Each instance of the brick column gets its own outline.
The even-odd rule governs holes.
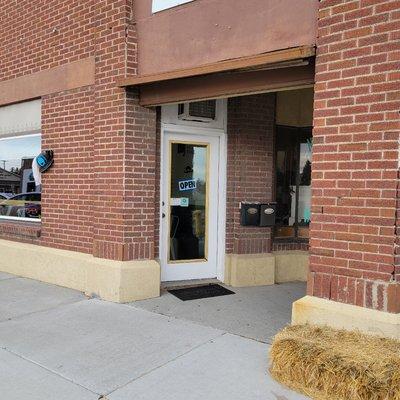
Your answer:
[[[132,2],[127,0],[114,1],[102,0],[96,5],[97,25],[95,45],[96,59],[95,111],[94,160],[94,172],[93,176],[95,190],[93,206],[93,254],[98,257],[119,260],[154,259],[154,233],[153,218],[155,207],[154,197],[155,187],[156,111],[139,107],[137,94],[115,87],[115,77],[136,73],[136,34],[132,20]]]
[[[388,312],[400,312],[399,261],[397,256],[398,226],[399,142],[400,76],[399,72],[400,2],[395,0],[320,0],[314,115],[314,144],[313,151],[311,249],[308,293],[314,296]]]
[[[229,99],[228,104],[228,114],[227,189],[227,218],[226,241],[226,254],[254,254],[267,253],[271,251],[271,228],[246,227],[240,226],[240,217],[239,202],[270,202],[273,197],[273,180],[275,101],[275,94],[263,94],[259,95],[246,96]]]

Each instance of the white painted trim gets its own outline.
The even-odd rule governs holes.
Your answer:
[[[220,138],[220,149],[219,180],[219,194],[218,217],[218,250],[217,257],[218,261],[217,266],[217,278],[223,283],[225,276],[225,266],[226,244],[226,220],[227,198],[227,125],[227,102],[226,98],[223,102],[223,116],[224,114],[223,123],[223,134]]]
[[[218,197],[219,201],[218,208],[218,224],[217,235],[218,239],[217,248],[217,277],[220,281],[224,281],[225,265],[226,222],[226,209],[227,163],[227,101],[225,99],[221,101],[221,109],[220,111],[223,123],[221,128],[204,127],[204,123],[200,126],[190,126],[190,121],[184,121],[187,123],[183,125],[181,120],[179,124],[167,123],[161,122],[160,141],[160,189],[159,242],[159,256],[160,260],[165,249],[162,213],[166,210],[162,205],[164,189],[164,178],[166,171],[164,167],[165,160],[164,159],[164,135],[168,132],[210,136],[215,136],[220,138],[219,149],[219,172]]]
[[[34,131],[36,132],[22,133],[14,133],[9,136],[0,137],[0,141],[4,140],[15,139],[19,139],[23,137],[28,137],[41,136],[41,131]]]
[[[8,220],[14,222],[28,222],[39,223],[41,222],[41,218],[32,218],[20,217],[4,216],[0,216],[0,220],[3,221],[5,220],[6,221]],[[6,200],[8,199],[3,199]]]

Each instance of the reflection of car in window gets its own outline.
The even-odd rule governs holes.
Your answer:
[[[12,196],[4,201],[0,202],[0,215],[5,216],[17,217],[32,218],[40,218],[41,214],[41,193],[35,192],[31,192],[29,193],[23,193]]]

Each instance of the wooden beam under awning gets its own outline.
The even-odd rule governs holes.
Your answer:
[[[306,60],[315,55],[315,47],[307,46],[277,51],[269,53],[211,64],[189,69],[144,76],[136,76],[117,79],[117,85],[121,87],[138,87],[140,91],[140,104],[144,106],[152,106],[177,102],[222,97],[267,91],[287,89],[287,88],[308,86],[314,84],[314,68],[313,64],[302,65],[302,60]],[[297,62],[299,66],[292,66]]]
[[[176,70],[157,74],[140,76],[140,75],[128,77],[118,78],[116,82],[118,87],[135,86],[162,81],[202,75],[248,68],[258,67],[270,64],[279,63],[307,58],[311,57],[315,55],[315,46],[304,46],[266,53],[258,55],[223,61],[187,69]]]
[[[142,106],[154,106],[173,103],[234,96],[259,93],[271,91],[286,90],[311,86],[314,84],[314,65],[308,65],[306,66],[296,67],[264,71],[242,72],[221,75],[215,74],[204,76],[167,81],[141,86],[140,91],[139,101]]]

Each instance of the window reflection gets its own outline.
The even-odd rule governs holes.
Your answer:
[[[187,260],[204,259],[207,257],[206,252],[206,218],[207,196],[207,146],[179,143],[172,143],[171,146],[170,215],[170,245],[169,260]]]
[[[32,168],[33,158],[41,152],[41,139],[40,135],[29,135],[23,136],[4,138],[0,138],[0,217],[28,218],[39,219],[41,216],[41,188],[37,187],[33,177]]]
[[[309,238],[309,226],[311,215],[311,170],[312,142],[311,129],[283,127],[277,127],[276,152],[276,189],[277,211],[275,237],[279,238],[294,237],[298,237]]]

